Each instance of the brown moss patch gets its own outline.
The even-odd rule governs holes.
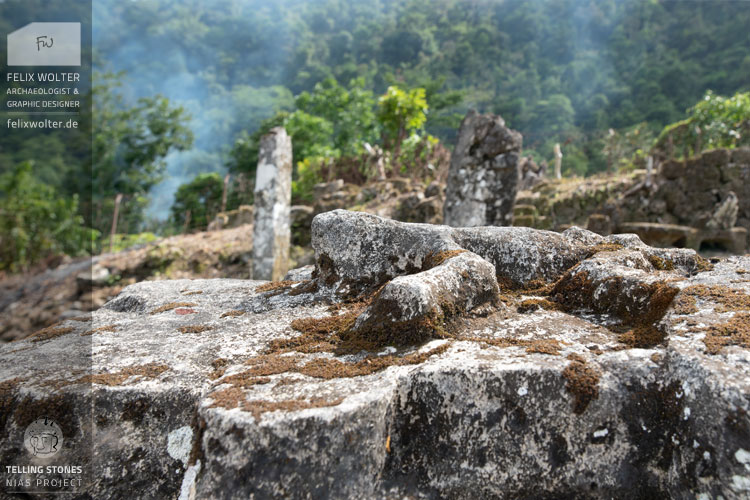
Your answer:
[[[295,370],[301,357],[296,355],[267,354],[254,357],[246,361],[245,364],[252,367],[247,373],[253,376],[269,376]]]
[[[672,303],[679,290],[663,283],[654,283],[651,287],[648,306],[643,315],[639,317],[633,317],[627,318],[629,324],[633,325],[633,328],[619,337],[619,341],[633,348],[650,348],[655,346],[664,342],[666,338],[666,332],[658,324]]]
[[[630,329],[620,340],[632,347],[652,347],[663,341],[667,337],[658,324],[672,303],[679,290],[667,282],[641,283],[626,288],[625,280],[618,276],[596,282],[592,281],[586,271],[574,273],[568,272],[555,286],[552,292],[552,299],[566,311],[589,310],[599,314],[611,314],[620,321],[619,330]],[[633,296],[633,300],[627,299],[626,291]],[[598,294],[596,301],[593,297]]]
[[[182,333],[192,334],[195,333],[200,333],[214,329],[212,327],[204,325],[187,325],[177,328]]]
[[[285,377],[278,379],[275,383],[275,387],[279,387],[293,385],[299,383],[303,381],[304,380],[300,378]]]
[[[152,315],[169,311],[179,307],[189,307],[196,306],[196,303],[188,302],[172,302],[163,305],[153,310],[148,314]]]
[[[234,386],[213,392],[207,396],[214,400],[210,408],[218,408],[233,409],[239,407],[241,402],[245,401],[245,394],[242,388]]]
[[[711,354],[717,354],[726,346],[733,345],[742,347],[746,349],[750,349],[750,312],[745,312],[741,313],[737,313],[730,319],[723,323],[709,326],[706,330],[706,334],[703,341],[706,346],[707,352]]]
[[[537,279],[531,280],[522,285],[515,282],[509,278],[504,276],[496,276],[500,289],[506,293],[500,296],[503,301],[507,303],[512,302],[517,298],[521,296],[548,296],[554,287],[555,282],[548,282],[543,279]]]
[[[537,340],[529,341],[529,344],[526,349],[526,353],[536,353],[554,355],[559,355],[559,352],[562,347],[562,345],[558,340],[554,339],[541,339]]]
[[[281,281],[270,282],[256,287],[255,290],[256,293],[276,292],[280,293],[287,289],[289,289],[294,285],[298,284],[298,281],[292,281],[287,280]]]
[[[80,316],[69,318],[70,321],[83,322],[88,322],[92,321],[92,317],[93,316],[90,315],[86,316]]]
[[[674,262],[668,259],[665,259],[655,255],[650,255],[646,258],[652,265],[656,270],[665,271],[671,271],[675,269]]]
[[[601,252],[614,252],[623,249],[623,245],[616,243],[607,242],[603,243],[600,243],[594,246],[589,249],[587,259],[594,255]]]
[[[597,399],[599,395],[598,385],[600,378],[599,372],[588,364],[582,357],[578,356],[574,357],[570,356],[571,361],[562,372],[562,376],[566,379],[566,390],[574,396],[574,403],[573,410],[575,414],[582,414],[586,409],[592,400]]]
[[[639,325],[618,336],[618,340],[629,347],[634,348],[651,348],[663,342],[666,338],[666,334],[664,331],[653,325]]]
[[[544,339],[528,340],[509,337],[502,337],[492,338],[472,336],[468,337],[457,337],[455,340],[475,342],[488,346],[503,348],[512,347],[525,347],[527,353],[537,353],[553,355],[559,355],[561,350],[565,344],[555,339]]]
[[[432,310],[415,318],[403,319],[401,305],[396,300],[383,298],[382,293],[385,285],[374,293],[371,299],[365,300],[359,305],[367,308],[368,317],[357,329],[351,328],[340,331],[338,335],[341,341],[338,352],[356,352],[360,350],[375,350],[387,346],[408,346],[421,344],[431,339],[447,338],[451,337],[450,331],[455,320],[467,313],[462,300],[447,296],[437,298],[438,305]],[[477,305],[488,305],[494,308],[498,302],[497,293],[489,290],[485,296],[476,297]]]
[[[330,407],[339,405],[345,398],[329,399],[319,397],[308,400],[299,399],[283,401],[266,401],[262,400],[246,401],[242,404],[242,409],[252,414],[254,418],[258,421],[263,413],[277,411],[283,411],[288,412],[316,408]]]
[[[32,342],[39,342],[53,339],[69,333],[75,330],[71,327],[58,327],[53,325],[53,326],[48,327],[40,330],[31,335],[29,338]]]
[[[300,282],[300,284],[294,287],[289,291],[288,296],[295,296],[307,293],[315,293],[318,289],[318,285],[317,281],[311,280],[307,280]]]
[[[681,293],[677,295],[674,301],[672,310],[675,314],[680,315],[688,315],[693,314],[698,312],[697,302],[695,297],[685,293]]]
[[[714,269],[714,265],[706,259],[702,257],[697,255],[696,258],[696,270],[698,273],[711,271]]]
[[[225,377],[219,382],[223,384],[228,383],[235,387],[238,387],[246,389],[255,385],[268,383],[272,380],[267,377],[261,377],[253,376],[250,371],[245,371]]]
[[[335,264],[331,258],[325,253],[321,253],[317,260],[313,277],[315,278],[322,277],[325,285],[331,287],[336,283],[337,279],[335,271]]]
[[[382,356],[369,356],[359,361],[352,363],[342,362],[336,359],[318,358],[307,363],[299,370],[301,374],[316,378],[328,379],[357,377],[371,374],[392,366],[400,366],[413,365],[422,363],[432,356],[442,354],[450,347],[450,342],[422,353],[413,353],[402,357],[390,355]]]
[[[298,399],[282,401],[271,401],[259,400],[247,401],[244,390],[240,387],[234,386],[213,392],[209,396],[213,401],[211,408],[218,408],[231,409],[240,408],[244,411],[250,412],[257,422],[263,413],[275,411],[298,411],[306,409],[336,406],[342,402],[344,398],[332,399],[334,400],[319,397],[308,400]]]
[[[291,325],[293,329],[301,332],[301,336],[285,339],[280,339],[272,341],[269,346],[269,352],[283,352],[294,351],[306,353],[332,351],[342,342],[339,333],[348,330],[354,325],[354,321],[364,308],[363,304],[352,305],[349,310],[337,315],[333,315],[320,318],[305,318],[294,320]]]
[[[221,314],[220,318],[229,317],[237,317],[242,316],[247,313],[245,312],[247,311],[237,310],[230,310],[232,311],[228,311]]]
[[[213,370],[208,376],[209,379],[214,380],[219,378],[225,374],[226,368],[229,363],[229,360],[222,358],[217,358],[211,362],[211,367],[212,365]]]
[[[340,334],[351,329],[358,315],[362,313],[373,299],[365,297],[334,304],[329,307],[329,311],[334,314],[320,318],[303,318],[295,320],[291,323],[292,328],[302,333],[299,337],[272,341],[269,347],[269,352],[287,352],[292,350],[305,353],[322,352],[331,352],[341,347],[346,342],[341,338]],[[357,348],[349,343],[350,350]]]
[[[379,299],[371,310],[367,325],[355,330],[350,328],[339,332],[340,343],[338,347],[338,352],[342,353],[366,350],[377,350],[386,346],[408,346],[417,345],[432,339],[449,337],[444,327],[447,320],[456,313],[451,310],[448,316],[442,310],[434,310],[426,314],[410,320],[394,321],[391,311],[398,311],[394,301]]]
[[[468,251],[461,249],[457,250],[447,250],[433,253],[429,253],[424,259],[422,266],[421,271],[425,271],[431,269],[440,265],[449,259],[460,254]]]
[[[154,379],[170,368],[166,365],[155,363],[151,363],[143,365],[128,367],[118,372],[110,373],[99,373],[86,375],[70,383],[71,384],[88,383],[111,386],[116,386],[121,385],[126,381],[132,377],[137,377],[140,379]]]
[[[81,334],[81,336],[89,336],[95,334],[93,333],[108,332],[116,332],[116,325],[112,324],[113,325],[107,325],[103,326],[90,330],[87,331]]]
[[[431,357],[445,352],[450,344],[445,344],[422,353],[413,353],[402,356],[391,355],[383,356],[369,356],[359,361],[350,363],[328,358],[319,358],[312,360],[301,366],[302,356],[296,355],[281,355],[277,353],[267,354],[251,358],[246,362],[251,368],[239,374],[233,375],[219,381],[221,383],[229,383],[244,387],[246,382],[250,385],[269,382],[266,377],[262,382],[257,379],[278,374],[292,372],[316,378],[330,379],[335,378],[348,378],[372,374],[392,366],[401,366],[419,364]],[[325,352],[332,352],[336,349],[332,347]]]
[[[532,299],[526,299],[521,302],[517,308],[517,312],[522,313],[527,313],[535,311],[539,309],[552,310],[562,310],[561,306],[557,303],[550,300],[546,298],[534,298]]]
[[[717,312],[746,311],[750,310],[750,295],[746,294],[744,291],[721,285],[693,285],[682,290],[682,295],[698,300],[715,303],[719,305],[715,309]]]
[[[191,291],[185,292],[182,294],[188,296],[195,295],[199,295],[204,293],[203,291],[199,290],[197,291]]]
[[[345,330],[352,326],[356,318],[364,309],[364,305],[358,305],[343,313],[319,318],[308,317],[294,320],[291,324],[292,328],[315,339],[327,336],[331,334]]]

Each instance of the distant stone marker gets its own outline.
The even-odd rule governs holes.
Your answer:
[[[282,127],[276,127],[261,138],[254,196],[254,224],[253,257],[251,278],[263,280],[281,280],[288,271],[291,233],[290,228],[291,183],[292,171],[292,140]]]
[[[522,143],[521,133],[507,128],[504,121],[500,116],[491,114],[481,115],[472,109],[464,118],[460,127],[458,140],[451,159],[444,210],[444,223],[454,227],[470,227],[490,225],[497,226],[508,226],[513,224],[513,208],[520,178],[519,160]]]
[[[554,145],[554,163],[555,179],[562,179],[561,168],[561,164],[563,156],[559,142]]]

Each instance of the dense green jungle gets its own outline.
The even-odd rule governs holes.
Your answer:
[[[63,130],[0,136],[0,230],[5,236],[0,243],[0,270],[19,272],[53,254],[83,255],[107,248],[115,197],[122,195],[118,245],[140,241],[144,233],[163,235],[203,229],[219,208],[224,174],[232,176],[226,209],[250,202],[259,136],[274,125],[285,125],[293,139],[295,167],[294,202],[309,203],[313,185],[340,167],[335,176],[353,175],[351,161],[372,145],[386,150],[390,175],[404,175],[408,165],[439,148],[451,149],[461,120],[468,109],[501,114],[509,126],[523,133],[524,151],[538,162],[550,162],[556,142],[564,147],[563,175],[580,176],[637,168],[664,129],[691,120],[708,131],[704,146],[732,147],[748,143],[740,125],[750,118],[750,4],[744,1],[570,0],[527,1],[473,0],[272,0],[102,0],[93,3],[94,83],[87,98],[94,105],[84,121],[91,133],[92,147],[72,141]],[[0,25],[8,31],[45,2],[31,0],[21,3],[0,2]],[[12,84],[0,81],[0,100]]]

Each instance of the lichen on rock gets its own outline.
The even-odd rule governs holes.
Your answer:
[[[701,258],[691,249],[658,249],[647,246],[635,235],[613,235],[606,238],[580,228],[570,228],[562,234],[528,228],[483,227],[479,228],[455,228],[395,222],[371,215],[337,210],[316,216],[313,222],[312,239],[316,254],[315,279],[321,290],[327,290],[334,301],[355,299],[367,305],[355,315],[330,321],[341,339],[373,348],[389,345],[410,345],[445,336],[446,323],[481,306],[503,307],[500,297],[503,290],[528,290],[532,293],[549,295],[548,304],[569,312],[609,315],[622,330],[621,340],[631,346],[648,347],[663,341],[664,335],[657,325],[679,290],[669,283],[701,271]],[[441,256],[437,267],[434,256]]]
[[[330,498],[662,498],[743,497],[742,481],[748,477],[745,450],[750,450],[750,351],[746,342],[750,256],[718,260],[707,269],[693,252],[650,248],[633,236],[602,237],[576,227],[561,234],[516,228],[451,228],[398,223],[360,214],[334,212],[319,215],[312,227],[319,265],[290,273],[285,284],[243,280],[147,281],[132,285],[85,323],[70,318],[55,327],[71,330],[39,342],[28,339],[0,348],[0,427],[8,438],[0,441],[0,462],[11,465],[24,461],[23,432],[42,411],[61,423],[67,441],[61,459],[84,466],[91,476],[77,493],[84,498],[128,497],[136,483],[143,498],[172,498],[189,488],[197,498],[304,498],[312,494]],[[186,290],[204,291],[192,296],[191,314],[178,314]]]

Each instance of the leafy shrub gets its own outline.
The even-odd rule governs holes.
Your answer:
[[[188,230],[195,229],[205,230],[208,224],[220,210],[223,190],[223,178],[217,173],[203,173],[196,176],[191,182],[180,185],[175,195],[175,200],[171,208],[173,222],[179,228],[183,227],[188,221]],[[188,211],[190,219],[186,220]]]
[[[705,149],[720,148],[733,148],[750,144],[750,92],[736,94],[729,98],[717,95],[709,90],[697,104],[688,110],[688,118],[665,127],[654,144],[652,151],[665,152],[667,156],[675,156],[680,153],[684,156],[698,154]]]
[[[131,234],[114,234],[114,242],[112,248],[114,252],[117,252],[128,249],[135,246],[144,245],[151,243],[157,240],[158,238],[153,232],[141,232],[143,233]],[[110,237],[108,236],[102,239],[102,247],[105,251],[109,251]]]
[[[297,178],[292,181],[292,196],[295,202],[313,202],[313,188],[315,184],[324,181],[323,172],[323,167],[331,160],[324,157],[307,158],[297,163]]]
[[[54,188],[37,180],[32,172],[33,168],[31,161],[20,164],[11,171],[0,176],[0,247],[0,270],[8,270],[14,272],[25,270],[45,257],[56,254],[64,254],[75,256],[90,254],[93,242],[98,236],[98,232],[84,226],[83,217],[77,214],[78,208],[78,195],[67,198],[60,196]]]

